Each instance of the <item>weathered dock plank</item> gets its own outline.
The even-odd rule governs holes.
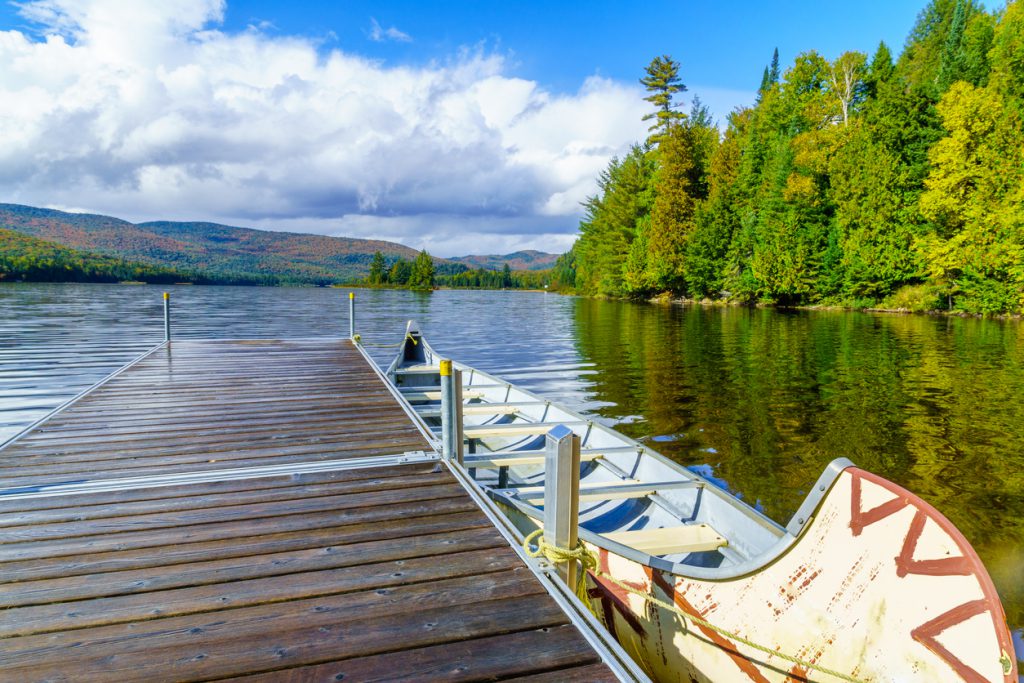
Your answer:
[[[356,348],[348,341],[181,341],[155,352],[0,452],[0,489],[106,479],[384,455],[431,449],[428,443]]]
[[[458,663],[465,660],[469,669],[511,675],[595,664],[599,659],[575,629],[565,630],[568,620],[480,510],[469,501],[451,475],[422,463],[387,468],[387,476],[366,477],[373,469],[245,481],[248,491],[212,491],[210,482],[175,487],[160,499],[161,489],[131,491],[133,501],[119,501],[125,491],[61,496],[67,508],[33,509],[41,499],[5,500],[0,519],[8,532],[0,538],[0,678],[11,680],[196,680],[295,669],[303,681],[310,667],[353,674],[387,664],[389,678],[420,675],[434,667],[450,667],[454,678],[464,677]],[[542,641],[555,630],[558,647],[523,649],[523,642]],[[247,496],[273,492],[281,501],[252,503]],[[441,653],[449,643],[458,646],[446,664]],[[485,637],[497,652],[471,644]],[[307,514],[307,501],[316,501],[317,514]],[[165,512],[162,503],[188,512]],[[373,492],[372,487],[385,483],[392,488]]]
[[[450,471],[432,460],[401,463],[394,455],[434,449],[358,351],[349,342],[175,342],[126,370],[0,452],[0,681],[192,681],[218,679],[283,681],[464,680],[618,680],[596,651]]]

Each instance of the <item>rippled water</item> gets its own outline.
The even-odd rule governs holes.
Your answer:
[[[1024,334],[1019,323],[970,319],[737,309],[705,309],[598,301],[527,292],[414,292],[362,290],[357,293],[357,329],[368,344],[397,342],[408,318],[416,319],[432,344],[446,354],[596,416],[691,467],[699,468],[780,522],[786,522],[824,465],[841,455],[918,493],[952,519],[980,552],[1004,600],[1020,656],[1024,650]],[[163,338],[160,289],[133,286],[0,284],[0,442]],[[347,296],[345,290],[280,288],[172,287],[174,336],[198,338],[338,337],[348,335]],[[392,350],[369,347],[379,363],[387,364]]]

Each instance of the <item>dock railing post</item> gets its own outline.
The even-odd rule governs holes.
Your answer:
[[[349,292],[349,321],[350,339],[354,339],[356,335],[355,330],[355,292]]]
[[[453,451],[452,445],[453,441],[451,408],[452,400],[452,360],[440,360],[439,368],[441,392],[442,456],[447,459],[451,459]]]
[[[565,425],[557,425],[546,434],[544,509],[544,541],[548,545],[569,550],[575,550],[578,540],[580,458],[580,437]],[[577,561],[556,564],[557,571],[570,587],[575,588],[577,580]]]
[[[454,368],[451,360],[441,360],[439,364],[441,385],[442,454],[445,458],[458,461],[460,465],[464,463],[462,407],[462,371]]]
[[[164,292],[163,295],[164,330],[164,341],[169,342],[171,337],[170,324],[170,299],[169,292]]]

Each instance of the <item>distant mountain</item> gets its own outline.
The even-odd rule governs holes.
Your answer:
[[[507,262],[511,270],[543,270],[553,267],[559,255],[532,250],[524,250],[505,255],[472,255],[447,259],[454,262],[464,264],[473,269],[480,268],[487,270],[501,270]]]
[[[135,224],[108,216],[72,213],[10,204],[0,204],[0,227],[76,249],[182,271],[199,271],[214,276],[257,280],[271,278],[285,282],[326,284],[344,282],[364,277],[374,252],[381,251],[391,260],[416,258],[417,250],[392,242],[285,232],[266,231],[199,222],[154,222]]]
[[[115,257],[99,255],[70,248],[13,231],[0,228],[0,281],[61,282],[120,282],[127,281],[165,284],[187,282],[195,283],[244,284],[265,284],[260,282],[211,280],[193,272],[181,272],[148,264],[135,263]]]
[[[333,284],[365,278],[374,252],[381,251],[390,263],[400,258],[413,260],[418,251],[404,245],[385,241],[250,229],[205,222],[179,222],[159,221],[134,224],[111,216],[73,213],[13,204],[0,204],[0,227],[72,249],[195,275],[205,280],[277,283]],[[537,251],[521,251],[506,255],[469,256],[450,259],[434,259],[441,273],[452,275],[467,269],[501,270],[507,262],[512,270],[537,270],[550,268],[558,256]]]

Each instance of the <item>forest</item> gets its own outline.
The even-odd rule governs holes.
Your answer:
[[[595,296],[647,298],[663,295],[690,299],[787,306],[825,305],[993,314],[1024,313],[1024,0],[1013,1],[992,13],[973,0],[934,0],[922,10],[898,57],[882,42],[872,55],[849,51],[830,61],[814,51],[802,53],[783,71],[776,52],[764,70],[755,104],[731,112],[722,133],[696,96],[684,112],[682,66],[666,55],[652,60],[642,81],[652,105],[650,135],[600,173],[597,193],[585,202],[579,240],[555,265],[551,287]]]
[[[274,278],[259,278],[248,275],[219,274],[215,276],[192,271],[184,271],[68,248],[52,242],[31,237],[6,229],[0,229],[0,281],[57,282],[143,282],[155,284],[187,283],[198,284],[229,284],[233,285],[278,284]]]
[[[538,289],[546,287],[550,280],[550,270],[535,270],[513,271],[507,262],[500,271],[482,268],[472,269],[461,263],[435,263],[428,253],[423,249],[412,262],[400,257],[389,262],[382,252],[376,252],[370,262],[369,273],[363,284],[379,287],[403,287],[422,290],[438,287],[484,289]]]

